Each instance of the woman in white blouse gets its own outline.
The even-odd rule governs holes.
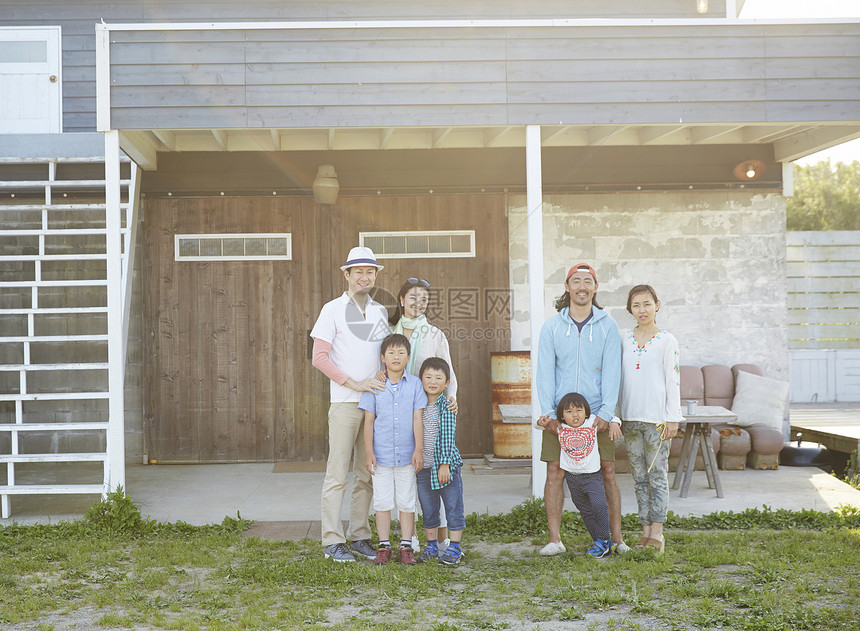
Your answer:
[[[627,309],[638,323],[633,329],[622,332],[622,372],[620,401],[621,407],[622,429],[635,486],[639,519],[644,531],[635,548],[652,548],[660,552],[664,549],[663,525],[666,520],[669,493],[668,476],[668,462],[670,443],[681,421],[679,351],[678,342],[674,336],[656,324],[656,314],[660,306],[656,293],[650,285],[638,285],[629,290]]]

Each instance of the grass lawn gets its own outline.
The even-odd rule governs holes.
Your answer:
[[[758,510],[681,519],[673,516],[667,524],[667,551],[662,556],[644,550],[598,562],[583,555],[590,542],[576,513],[564,515],[566,555],[543,559],[536,552],[545,541],[542,502],[529,501],[502,516],[469,515],[464,543],[466,562],[452,569],[434,563],[405,568],[394,562],[379,568],[366,561],[340,565],[323,559],[318,541],[272,542],[242,536],[247,521],[226,519],[221,525],[197,527],[143,521],[128,498],[116,494],[111,500],[96,505],[84,520],[47,526],[11,526],[0,529],[0,626],[4,631],[106,628],[163,629],[428,629],[439,631],[462,629],[641,629],[860,630],[860,512],[850,509],[827,513]],[[627,515],[624,523],[628,538],[637,539],[635,516]]]

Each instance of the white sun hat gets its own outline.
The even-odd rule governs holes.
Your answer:
[[[349,268],[356,266],[373,266],[380,270],[384,269],[383,266],[377,263],[376,257],[371,249],[366,247],[359,246],[357,247],[353,247],[350,251],[345,265],[341,266],[340,270],[346,270]]]

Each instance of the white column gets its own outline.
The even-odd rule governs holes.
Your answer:
[[[107,433],[107,458],[105,469],[110,492],[122,485],[125,489],[124,416],[124,366],[123,313],[124,301],[122,282],[121,188],[120,177],[120,154],[118,130],[105,131],[105,174],[107,282],[109,389],[109,427]]]
[[[136,163],[131,162],[131,177],[127,195],[127,209],[125,213],[126,227],[124,245],[124,251],[122,271],[123,287],[123,329],[122,333],[123,353],[123,372],[127,358],[127,349],[132,297],[134,265],[135,260],[137,235],[139,224],[139,208],[141,177],[142,171]]]
[[[96,115],[97,131],[106,132],[110,130],[110,35],[108,24],[96,24],[95,28],[96,40]]]
[[[528,257],[529,306],[530,327],[532,420],[536,421],[541,412],[537,394],[537,387],[535,378],[539,337],[544,318],[544,272],[543,259],[542,204],[541,129],[539,125],[526,126],[527,209]],[[544,486],[546,478],[546,465],[540,459],[542,431],[535,428],[532,432],[532,495],[538,497],[543,497]]]
[[[729,20],[737,20],[739,16],[739,12],[736,0],[726,0],[726,18]]]
[[[792,197],[794,194],[794,164],[791,162],[782,162],[782,171],[783,189],[782,193],[784,197]]]

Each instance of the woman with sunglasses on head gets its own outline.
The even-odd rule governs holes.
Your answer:
[[[430,357],[438,357],[445,360],[451,369],[450,383],[445,392],[449,402],[448,409],[456,414],[458,410],[456,399],[457,389],[457,382],[451,358],[448,340],[441,330],[427,321],[426,314],[430,296],[429,289],[431,285],[427,280],[416,278],[408,278],[398,291],[396,311],[388,320],[393,327],[393,333],[400,333],[409,339],[411,346],[411,356],[405,372],[417,376],[420,368],[425,360]]]
[[[457,382],[450,354],[448,340],[440,329],[427,321],[426,312],[430,297],[429,289],[431,285],[427,280],[412,277],[407,279],[398,292],[396,311],[388,320],[393,327],[393,333],[400,333],[410,340],[411,353],[406,369],[409,374],[420,377],[419,372],[425,360],[431,357],[436,357],[445,360],[450,368],[450,381],[445,393],[448,401],[447,409],[456,415],[458,410],[456,398],[457,390]],[[448,540],[447,520],[443,506],[440,506],[440,524],[436,531],[437,539],[431,543],[428,539],[429,548],[421,556],[422,561],[429,560],[429,556],[442,557],[447,548]],[[419,550],[417,537],[413,536],[413,550]]]

